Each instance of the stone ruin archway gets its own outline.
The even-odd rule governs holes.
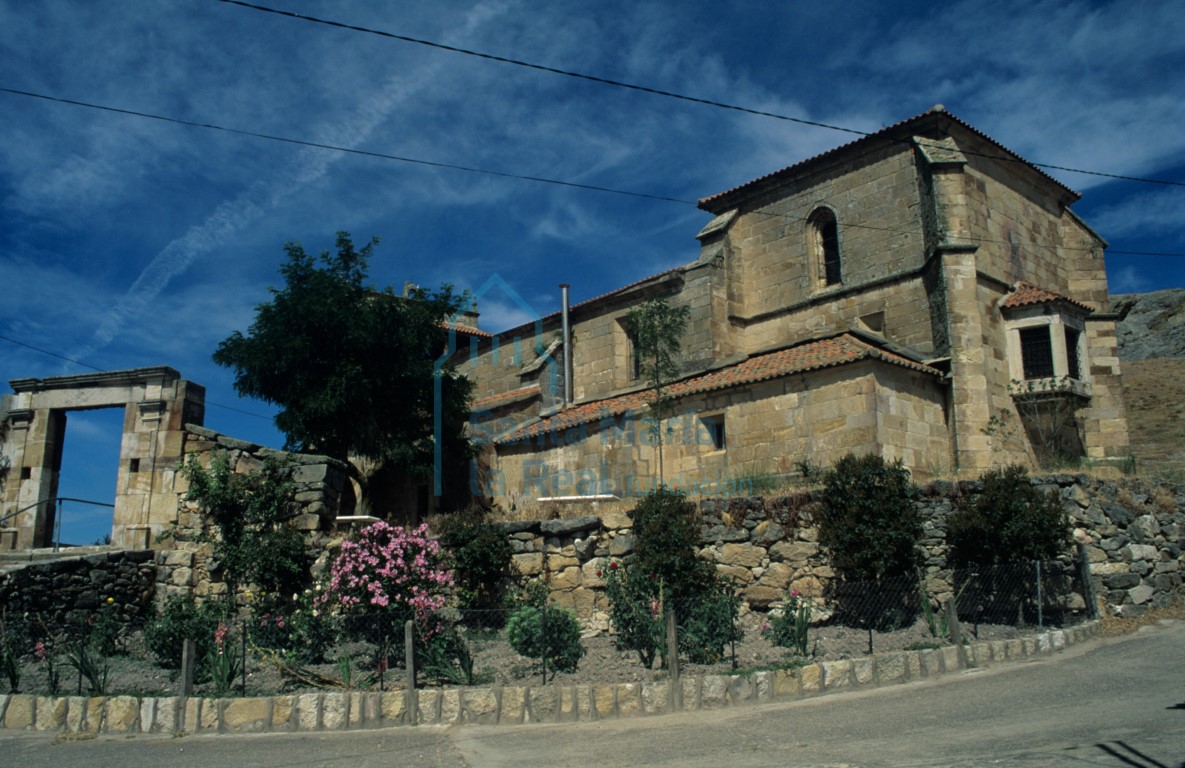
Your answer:
[[[54,506],[51,500],[57,496],[67,412],[124,406],[124,421],[113,516],[112,545],[127,549],[149,548],[156,533],[174,523],[177,513],[176,475],[183,456],[186,424],[203,424],[205,388],[183,379],[175,369],[162,366],[136,369],[36,379],[26,378],[10,381],[14,393],[5,397],[0,412],[5,430],[4,454],[11,462],[0,503],[0,549],[27,549],[52,545]]]

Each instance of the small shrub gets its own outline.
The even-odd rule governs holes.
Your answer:
[[[636,651],[645,666],[650,667],[656,657],[665,657],[664,605],[672,605],[678,628],[680,650],[693,662],[715,661],[722,657],[724,646],[740,637],[736,622],[740,602],[731,586],[718,578],[713,565],[697,556],[700,539],[699,520],[696,508],[680,493],[661,487],[643,498],[631,513],[635,543],[634,553],[626,566],[611,563],[606,588],[610,603],[610,615],[619,647]]]
[[[538,660],[543,664],[545,670],[568,672],[574,671],[585,652],[581,639],[579,622],[571,612],[552,606],[523,605],[511,613],[507,622],[507,635],[510,645],[522,656]]]
[[[326,652],[333,643],[337,632],[335,620],[319,608],[313,590],[307,589],[291,596],[267,595],[259,597],[251,606],[251,617],[247,623],[250,641],[254,647],[282,653],[289,661],[301,663],[316,663],[324,660]]]
[[[765,632],[768,639],[777,646],[789,648],[803,658],[810,654],[809,635],[812,612],[810,601],[802,596],[795,590],[790,590],[781,613],[769,616],[769,629]]]
[[[1153,490],[1152,497],[1153,504],[1157,510],[1162,513],[1173,513],[1177,512],[1178,507],[1175,493],[1170,489],[1160,484]]]
[[[973,564],[983,565],[1054,559],[1064,552],[1070,543],[1070,527],[1069,518],[1056,491],[1042,492],[1031,484],[1026,469],[1017,464],[1005,468],[990,470],[981,477],[982,492],[975,497],[960,499],[947,524],[947,539],[953,561],[962,565]]]
[[[719,578],[710,588],[694,598],[684,613],[684,617],[677,627],[679,648],[691,663],[709,664],[720,661],[725,655],[727,645],[742,639],[743,634],[737,623],[741,600],[731,582]]]
[[[507,583],[512,573],[511,567],[513,551],[505,533],[498,526],[488,519],[480,508],[471,508],[463,512],[443,517],[438,524],[440,542],[451,557],[459,607],[464,611],[475,612],[474,619],[504,615],[499,612],[484,614],[502,607]]]
[[[615,562],[609,565],[606,577],[606,592],[610,605],[610,617],[618,649],[636,651],[643,666],[650,668],[664,646],[664,625],[661,610],[661,591],[653,578],[636,567],[628,569]]]
[[[418,644],[416,650],[419,668],[425,679],[434,682],[456,685],[470,685],[474,684],[473,661],[468,645],[455,626],[451,624],[442,624],[439,630],[424,638],[417,637]]]
[[[34,656],[37,661],[44,664],[46,669],[47,684],[50,696],[58,696],[61,690],[61,671],[62,667],[57,655],[60,646],[65,643],[64,636],[58,636],[48,640],[37,640],[34,645]]]
[[[21,676],[21,659],[31,647],[29,629],[26,621],[22,618],[11,618],[4,611],[0,616],[0,670],[8,680],[10,693],[19,693]]]
[[[108,598],[105,602],[101,604],[98,610],[87,619],[85,632],[88,636],[88,642],[100,653],[106,656],[114,655],[119,649],[124,633],[124,627],[120,620],[112,598]]]
[[[204,658],[204,671],[211,681],[217,695],[222,696],[232,689],[241,674],[243,660],[241,655],[237,650],[235,640],[227,623],[219,621],[212,634]]]
[[[188,638],[194,640],[197,659],[205,658],[214,633],[222,617],[222,609],[209,602],[198,604],[192,598],[173,595],[168,600],[159,617],[149,622],[144,631],[144,641],[147,648],[160,666],[172,669],[180,668],[184,640]]]

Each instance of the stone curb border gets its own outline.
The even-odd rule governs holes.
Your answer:
[[[405,692],[326,692],[251,698],[213,699],[170,697],[50,697],[19,694],[0,695],[0,723],[4,729],[87,734],[177,734],[338,731],[407,725],[506,724],[578,722],[669,712],[668,681],[596,685],[419,689],[414,723],[406,710]],[[682,682],[685,711],[815,696],[835,691],[875,687],[932,678],[962,669],[984,667],[1060,651],[1099,635],[1102,623],[1096,620],[1072,628],[1050,631],[1019,639],[988,641],[930,650],[885,653],[865,658],[814,663],[796,669],[686,678]]]

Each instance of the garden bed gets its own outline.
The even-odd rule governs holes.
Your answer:
[[[647,682],[666,678],[667,670],[643,668],[634,651],[618,651],[611,636],[600,634],[583,639],[584,655],[575,671],[548,676],[548,684],[573,685]],[[108,695],[163,696],[178,695],[180,686],[178,672],[162,668],[150,658],[138,633],[123,641],[121,652],[109,658]],[[521,685],[543,683],[539,664],[516,653],[505,640],[505,632],[471,631],[465,633],[473,657],[474,685]],[[762,633],[759,614],[749,614],[740,620],[745,630],[743,639],[735,644],[736,669],[744,671],[766,670],[796,665],[805,661],[788,649],[773,645]],[[815,653],[806,662],[862,658],[869,654],[869,633],[863,629],[825,624],[811,629],[810,644]],[[298,692],[316,689],[308,682],[295,679],[249,649],[245,695],[239,685],[229,694],[256,696]],[[876,653],[946,646],[947,642],[934,637],[923,620],[906,629],[873,632],[872,649]],[[351,687],[379,690],[379,681],[369,679],[375,670],[370,649],[360,644],[332,651],[331,657],[350,658]],[[995,640],[1016,638],[1037,633],[1037,626],[984,625],[963,627],[969,640]],[[23,662],[20,693],[50,695],[46,664],[28,658]],[[715,664],[681,664],[683,675],[727,674],[734,670],[731,647],[723,660]],[[305,670],[328,679],[341,680],[344,676],[344,662],[311,665]],[[78,694],[77,674],[60,660],[60,695]],[[385,673],[381,686],[390,690],[404,687],[404,671],[396,666]],[[195,696],[215,696],[211,683],[195,685]],[[82,695],[90,693],[83,680]]]

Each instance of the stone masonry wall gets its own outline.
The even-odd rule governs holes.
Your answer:
[[[342,495],[348,481],[344,465],[330,457],[280,452],[252,443],[231,438],[198,426],[186,425],[185,461],[194,458],[207,468],[217,452],[226,452],[232,472],[244,474],[259,470],[266,456],[275,456],[294,463],[295,500],[302,510],[290,523],[310,535],[310,546],[319,549],[324,543],[338,513]],[[225,594],[227,588],[211,555],[210,545],[196,541],[206,522],[197,504],[183,499],[189,485],[179,478],[177,523],[171,536],[159,544],[156,559],[159,572],[156,584],[156,599],[161,602],[173,595],[204,597]]]
[[[1185,486],[1150,485],[1141,480],[1103,481],[1080,475],[1059,475],[1032,479],[1043,490],[1058,490],[1071,519],[1075,539],[1086,544],[1094,592],[1114,614],[1131,615],[1184,598]],[[700,500],[702,547],[699,555],[715,563],[718,572],[734,580],[750,610],[766,610],[777,605],[791,587],[805,594],[819,595],[836,575],[818,542],[818,532],[811,518],[812,491],[778,498],[745,497]],[[562,519],[505,521],[501,524],[512,542],[514,564],[522,577],[546,579],[556,604],[576,611],[592,628],[608,628],[608,606],[603,575],[611,563],[630,555],[634,546],[629,515],[616,511]],[[979,492],[977,480],[957,483],[938,482],[925,487],[918,502],[924,520],[923,551],[928,592],[939,601],[951,592],[951,571],[946,560],[945,525],[958,496]],[[1086,608],[1079,600],[1069,608]]]
[[[32,563],[6,573],[0,573],[0,604],[9,615],[18,616],[26,613],[37,621],[43,622],[50,632],[82,624],[103,606],[110,606],[122,624],[139,625],[150,615],[156,574],[151,550],[103,552]]]
[[[687,396],[664,422],[663,470],[667,485],[692,495],[734,495],[746,477],[794,474],[796,457],[809,456],[819,464],[830,464],[849,452],[875,452],[902,460],[918,475],[947,470],[950,465],[949,442],[944,423],[940,385],[931,377],[877,361],[863,361],[846,366],[813,371],[809,377],[791,376]],[[489,482],[489,496],[508,507],[513,499],[595,494],[640,495],[653,485],[658,466],[657,449],[647,421],[638,412],[618,416],[606,415],[591,423],[567,430],[550,432],[520,443],[498,445],[498,465]],[[716,447],[701,420],[705,415],[723,419],[728,437],[727,451]]]

